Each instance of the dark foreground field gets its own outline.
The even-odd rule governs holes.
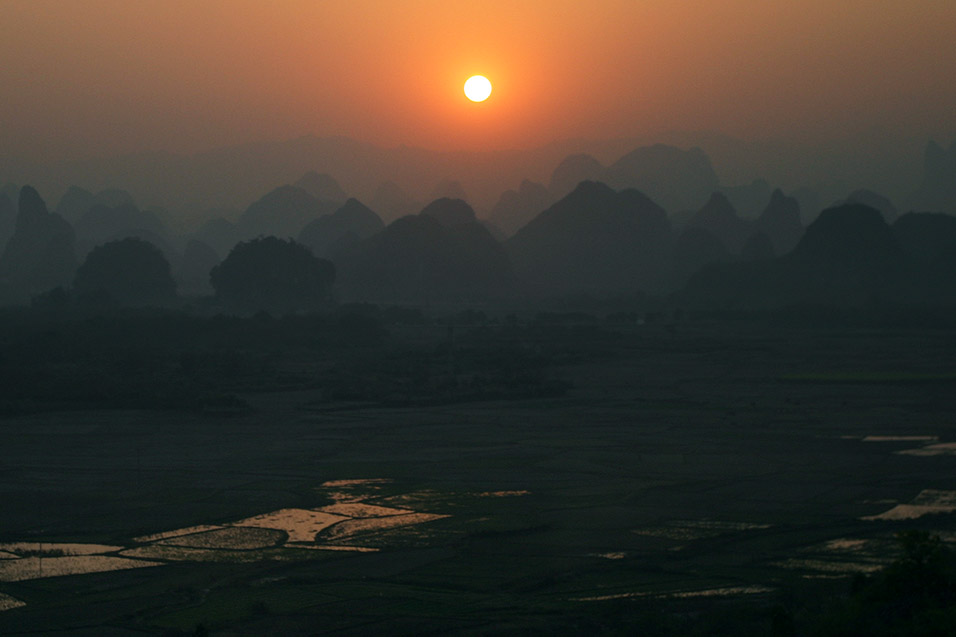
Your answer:
[[[896,557],[893,535],[903,529],[927,529],[956,541],[956,448],[956,346],[953,332],[940,330],[802,329],[701,321],[672,326],[629,326],[583,340],[548,361],[548,386],[570,388],[533,398],[443,401],[347,400],[320,388],[241,393],[253,410],[228,416],[190,411],[90,410],[12,415],[3,419],[0,486],[0,576],[0,633],[5,634],[262,634],[594,634],[770,634],[772,629],[811,631],[815,613],[850,590],[855,572],[872,573]],[[56,569],[80,569],[56,543],[98,544],[101,563],[148,567],[55,576]],[[340,516],[300,535],[285,522],[239,522],[285,509]],[[162,533],[198,525],[212,527],[158,537]],[[542,343],[509,344],[537,351]]]

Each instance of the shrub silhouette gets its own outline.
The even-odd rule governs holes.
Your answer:
[[[897,539],[903,554],[880,572],[868,578],[857,578],[851,597],[833,608],[819,619],[815,634],[836,636],[945,635],[956,635],[956,558],[939,537],[920,530],[898,532]]]
[[[250,310],[264,310],[284,312],[317,307],[327,300],[335,277],[335,268],[330,261],[315,257],[307,247],[292,240],[282,240],[269,235],[237,244],[222,263],[212,269],[210,273],[210,281],[220,301],[237,309]]]
[[[176,297],[176,287],[167,260],[156,246],[142,239],[130,237],[104,244],[93,249],[78,269],[74,281],[74,287],[79,298],[90,298],[108,299],[121,304],[148,304],[165,303]]]

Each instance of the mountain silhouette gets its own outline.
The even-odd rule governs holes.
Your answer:
[[[604,181],[606,168],[596,159],[586,154],[575,154],[567,157],[556,167],[552,174],[549,187],[552,197],[556,199],[564,197],[584,181]]]
[[[95,194],[84,188],[74,185],[69,187],[57,204],[56,213],[74,225],[95,206],[101,206],[113,209],[128,207],[136,208],[134,199],[130,193],[121,189],[106,189]]]
[[[326,258],[332,258],[340,252],[348,245],[352,245],[375,234],[384,228],[384,224],[378,215],[356,199],[350,198],[336,212],[315,219],[305,226],[299,236],[299,242],[308,247],[315,256]]]
[[[242,213],[237,224],[239,234],[241,238],[248,239],[260,236],[297,237],[308,223],[321,216],[333,212],[336,208],[335,203],[320,200],[299,186],[286,185],[274,189],[252,204]]]
[[[438,183],[432,191],[429,197],[429,201],[433,201],[439,199],[454,199],[467,200],[468,198],[464,189],[460,182],[450,179],[444,179]]]
[[[327,174],[320,174],[315,171],[309,171],[292,185],[301,188],[317,199],[334,203],[340,205],[346,201],[348,196],[342,189],[336,180]]]
[[[618,294],[658,288],[662,277],[661,265],[670,242],[670,227],[665,211],[642,193],[631,189],[617,192],[601,182],[585,181],[569,194],[541,213],[516,233],[507,244],[518,279],[535,295],[551,295],[581,293]]]
[[[415,201],[401,188],[393,182],[387,181],[378,186],[370,202],[371,209],[376,211],[384,221],[391,221],[404,216],[414,214],[422,208],[421,204]]]
[[[476,223],[476,217],[472,208],[463,199],[449,198],[440,198],[433,201],[421,210],[420,215],[433,218],[444,227],[451,228],[463,225]]]
[[[775,255],[782,255],[791,251],[796,246],[805,231],[801,222],[800,205],[796,198],[787,196],[779,189],[775,189],[771,195],[768,203],[761,213],[756,222],[757,230],[769,239]]]
[[[684,150],[663,143],[634,149],[606,167],[589,155],[581,154],[572,155],[564,159],[553,172],[550,184],[550,192],[555,198],[562,197],[582,181],[600,181],[617,190],[634,189],[644,193],[668,211],[674,212],[690,208],[699,208],[719,186],[719,181],[708,156],[699,148]]]
[[[507,294],[513,284],[513,273],[505,250],[475,218],[474,213],[462,200],[440,199],[426,207],[420,214],[400,218],[375,235],[357,245],[348,255],[339,260],[343,294],[377,301],[416,302],[477,300]]]
[[[811,303],[838,306],[859,306],[872,300],[893,298],[895,291],[906,285],[900,282],[906,271],[904,253],[898,241],[878,210],[859,204],[844,204],[824,211],[807,229],[792,253],[769,261],[714,264],[705,267],[692,276],[681,295],[682,300],[689,305],[738,309],[749,309]]]
[[[141,210],[131,203],[123,203],[113,208],[101,203],[96,203],[72,224],[76,234],[76,245],[78,256],[84,256],[95,246],[127,237],[140,237],[162,248],[168,259],[171,252],[169,245],[168,232],[164,224],[154,213]]]
[[[698,147],[685,150],[662,144],[656,144],[635,149],[622,157],[608,168],[608,184],[616,188],[635,188],[645,193],[667,210],[672,211],[697,207],[707,200],[711,194],[719,188],[719,181],[708,156]]]
[[[740,254],[741,259],[745,261],[758,261],[772,259],[776,254],[773,242],[768,235],[761,231],[757,231],[748,238],[741,249]]]
[[[492,223],[502,231],[507,238],[511,236],[552,203],[552,197],[547,188],[540,184],[524,179],[517,190],[506,190],[500,197],[488,216],[488,221]]]
[[[192,238],[210,246],[220,255],[229,253],[234,246],[240,241],[240,233],[237,224],[223,217],[216,217],[207,221],[197,230],[192,234]]]
[[[210,271],[210,281],[219,302],[228,307],[251,312],[264,310],[285,313],[301,309],[316,309],[327,302],[336,276],[336,269],[330,261],[316,257],[304,246],[293,240],[285,240],[272,236],[265,236],[237,244],[223,261]]]
[[[704,229],[718,239],[727,250],[734,254],[738,254],[744,243],[754,230],[754,223],[739,218],[733,207],[724,195],[718,192],[714,192],[702,208],[695,213],[688,223],[688,227],[694,227]]]
[[[898,213],[897,209],[889,199],[869,189],[858,189],[849,194],[843,203],[854,204],[862,204],[876,209],[881,212],[885,221],[889,224],[894,223],[898,217]]]
[[[29,186],[24,186],[20,191],[15,229],[0,259],[0,279],[2,283],[4,296],[15,302],[21,302],[38,293],[70,282],[76,269],[75,238],[73,228],[59,215],[49,212],[45,203],[36,190]]]
[[[703,267],[711,264],[728,262],[734,259],[725,245],[710,231],[701,227],[687,226],[678,236],[674,243],[669,270],[669,285],[672,289],[681,287],[696,273]]]
[[[128,305],[159,305],[171,302],[176,297],[176,286],[172,276],[169,263],[158,248],[149,242],[135,237],[129,237],[120,240],[108,242],[93,249],[78,268],[73,283],[78,299],[92,299]]]
[[[765,179],[759,178],[746,185],[730,186],[723,186],[719,189],[720,193],[726,196],[728,200],[741,217],[745,219],[753,219],[758,217],[765,207],[767,202],[772,196],[772,191],[769,183]]]
[[[56,207],[56,213],[68,221],[74,223],[82,217],[86,212],[99,203],[104,203],[97,200],[96,195],[90,191],[75,185],[71,185],[61,198]]]
[[[956,304],[956,217],[943,213],[906,213],[893,224],[892,229],[908,262],[908,275],[905,285],[900,286],[899,294],[902,301],[915,302],[923,304]]]

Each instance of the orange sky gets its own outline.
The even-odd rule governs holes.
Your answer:
[[[0,7],[0,153],[44,160],[148,150],[187,152],[256,140],[284,139],[307,134],[348,136],[386,146],[403,144],[439,149],[523,148],[572,137],[601,138],[645,135],[667,130],[714,130],[746,138],[816,139],[879,127],[898,135],[935,136],[948,143],[956,130],[956,3],[951,0],[720,0],[527,0],[465,2],[417,0],[81,0],[5,0]],[[461,83],[474,72],[488,75],[496,88],[490,101],[476,105],[463,98]]]

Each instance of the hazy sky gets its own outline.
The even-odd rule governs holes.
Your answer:
[[[956,5],[953,0],[589,0],[488,0],[461,2],[446,0],[0,0],[0,154],[46,160],[145,150],[187,152],[250,141],[317,135],[344,135],[386,146],[402,144],[438,149],[523,148],[572,137],[601,138],[644,135],[664,130],[714,130],[746,138],[818,139],[828,135],[855,134],[875,127],[897,134],[938,137],[947,143],[956,131]],[[490,101],[476,105],[463,98],[462,82],[475,72],[487,75],[496,87]]]

